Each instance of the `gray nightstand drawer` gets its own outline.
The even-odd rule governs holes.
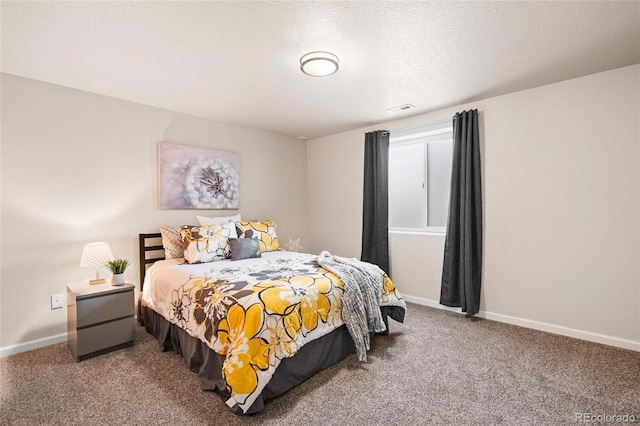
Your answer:
[[[74,354],[78,357],[128,342],[132,342],[135,337],[135,318],[131,316],[119,320],[108,322],[87,328],[77,330],[77,354]]]
[[[134,315],[134,296],[132,290],[112,294],[88,297],[77,300],[77,327],[80,328],[110,320]]]
[[[135,306],[134,295],[135,285],[126,282],[123,286],[113,286],[108,283],[93,285],[87,283],[67,284],[68,345],[76,361],[80,361],[101,354],[133,345],[135,338]]]

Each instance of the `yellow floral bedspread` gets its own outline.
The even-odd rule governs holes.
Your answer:
[[[232,397],[227,403],[232,406],[238,404],[244,413],[249,409],[271,378],[282,359],[293,356],[304,344],[327,334],[343,324],[341,317],[343,284],[337,276],[319,267],[312,255],[280,251],[263,254],[262,258],[244,260],[232,262],[227,260],[197,265],[183,265],[174,260],[159,262],[149,269],[143,295],[145,304],[205,343],[217,353],[226,357],[222,373]],[[382,305],[406,306],[390,280],[385,275],[382,293]]]

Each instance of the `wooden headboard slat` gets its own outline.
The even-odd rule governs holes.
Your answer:
[[[165,259],[163,246],[156,243],[152,245],[148,245],[150,240],[161,238],[161,233],[149,233],[145,234],[139,234],[139,257],[140,279],[140,289],[142,292],[147,266],[159,260]],[[148,253],[162,251],[162,255],[155,254],[148,255]]]

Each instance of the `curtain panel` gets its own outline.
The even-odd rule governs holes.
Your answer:
[[[365,133],[364,179],[363,210],[362,245],[361,260],[378,265],[382,270],[390,276],[388,241],[388,169],[389,147],[389,131],[378,131]]]
[[[477,110],[458,112],[454,117],[453,156],[450,200],[446,236],[440,300],[440,304],[452,307],[459,307],[470,316],[474,315],[479,311],[482,270],[483,218],[482,205],[480,149]]]

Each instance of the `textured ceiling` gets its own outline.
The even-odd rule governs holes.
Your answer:
[[[287,135],[314,138],[377,123],[624,66],[640,63],[640,2],[196,2],[2,2],[1,67],[4,72],[239,125],[252,127]],[[331,77],[319,78],[306,76],[299,71],[299,57],[312,50],[329,50],[340,57],[341,69]],[[409,102],[417,109],[391,115],[386,109]]]

